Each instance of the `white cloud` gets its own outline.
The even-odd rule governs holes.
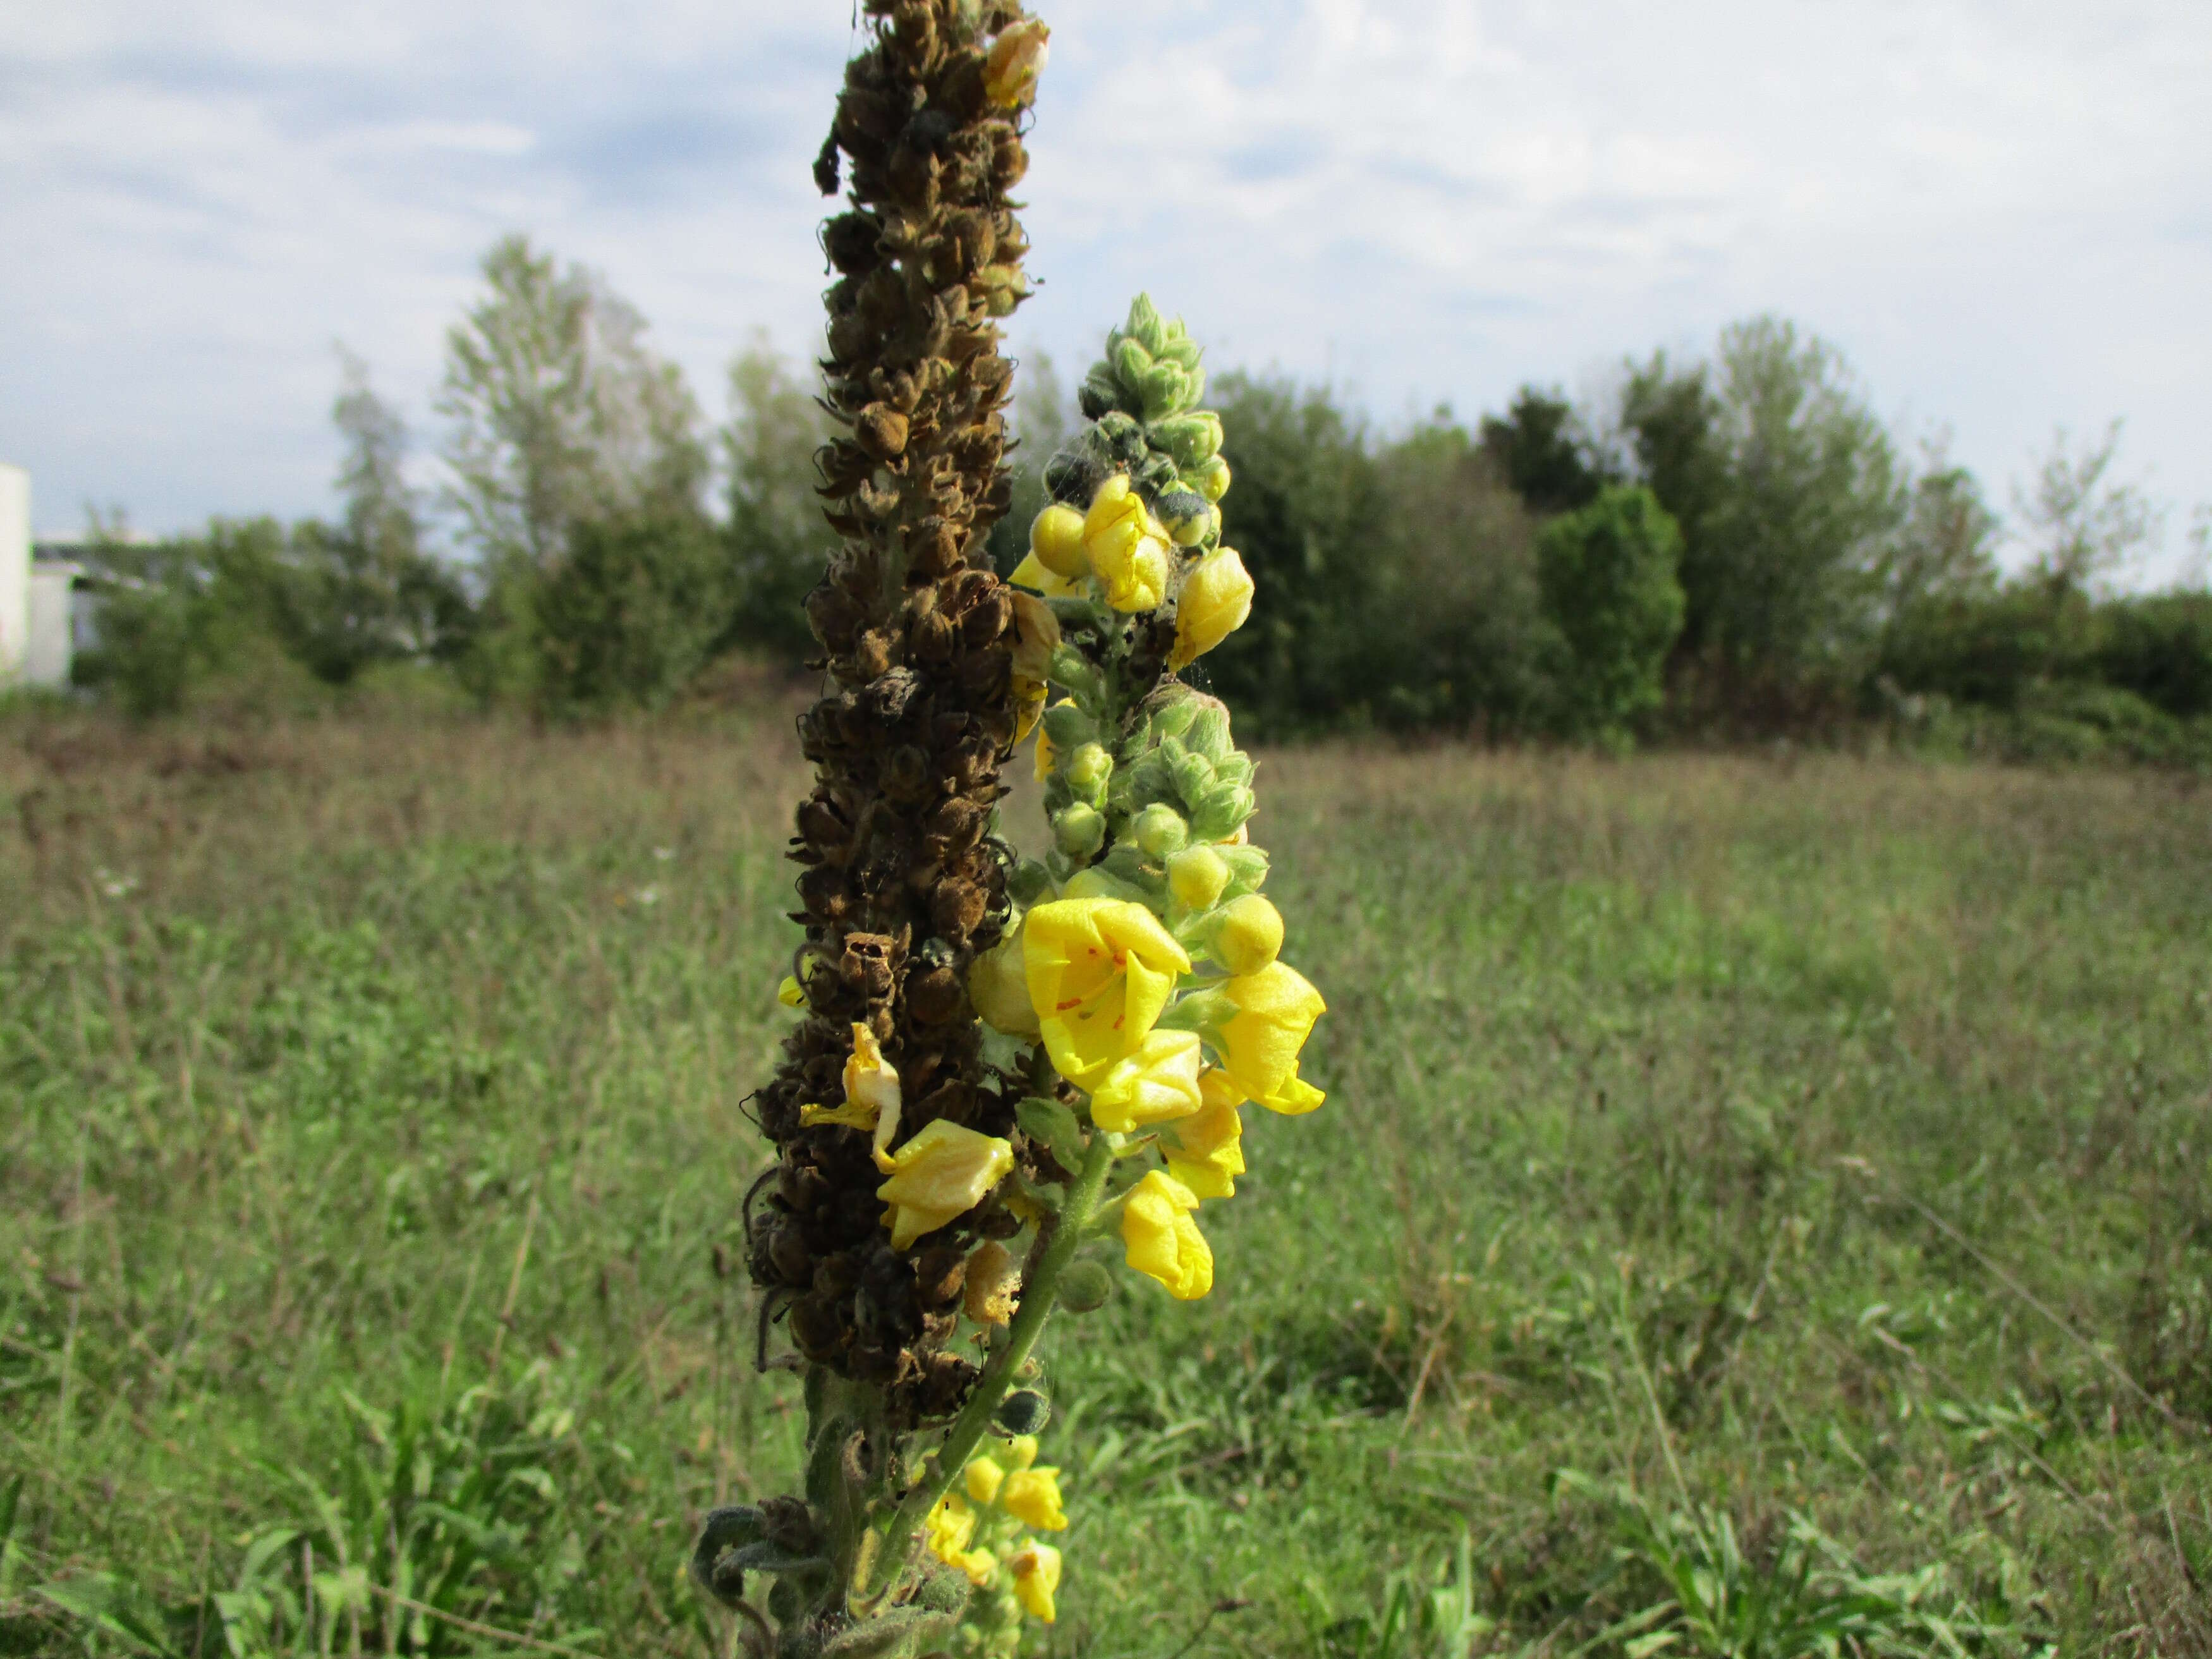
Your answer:
[[[1056,35],[1025,196],[1042,291],[1015,331],[1073,364],[1139,286],[1214,340],[1216,359],[1334,376],[1385,414],[1448,398],[1465,413],[1500,403],[1522,378],[1577,384],[1626,353],[1700,345],[1726,319],[1764,308],[1789,313],[1839,343],[1893,414],[1948,425],[1998,497],[2054,426],[2130,416],[2129,453],[2170,498],[2212,499],[2198,404],[2212,362],[2200,295],[2212,289],[2212,40],[2199,0],[2131,0],[2089,10],[2050,0],[1717,0],[1660,8],[1614,0],[1067,0],[1044,7]],[[42,524],[65,523],[83,499],[124,501],[157,526],[221,510],[310,511],[325,501],[331,339],[343,336],[426,419],[442,336],[490,239],[514,227],[602,267],[640,303],[713,401],[726,358],[759,325],[796,349],[811,338],[822,283],[808,169],[853,33],[846,6],[679,0],[641,9],[582,0],[294,4],[286,0],[82,1],[0,12],[0,215],[14,245],[0,277],[0,451],[34,468]]]

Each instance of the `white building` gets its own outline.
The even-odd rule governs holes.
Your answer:
[[[30,479],[22,469],[0,464],[0,688],[22,684],[58,689],[68,686],[75,650],[88,643],[96,618],[89,580],[81,564],[41,548],[34,558],[30,531]]]

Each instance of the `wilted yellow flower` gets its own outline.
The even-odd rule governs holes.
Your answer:
[[[1234,1195],[1233,1178],[1247,1169],[1241,1150],[1242,1118],[1238,1109],[1243,1094],[1220,1068],[1210,1069],[1200,1077],[1201,1109],[1170,1126],[1173,1140],[1167,1147],[1170,1174],[1200,1199],[1224,1199]]]
[[[877,1198],[893,1206],[888,1215],[894,1249],[905,1249],[919,1237],[949,1223],[980,1203],[1013,1166],[1012,1149],[1008,1142],[940,1119],[930,1123],[890,1158],[891,1177],[877,1189]]]
[[[1170,669],[1178,671],[1221,643],[1249,619],[1255,591],[1254,582],[1236,550],[1224,546],[1201,559],[1186,579],[1177,606],[1176,641],[1169,659]]]
[[[995,1240],[985,1240],[968,1259],[963,1285],[963,1311],[977,1324],[1000,1326],[1008,1325],[1018,1304],[1021,1275],[1012,1254]]]
[[[974,1504],[986,1507],[995,1504],[1007,1473],[994,1459],[988,1455],[978,1455],[969,1462],[964,1473],[964,1485],[968,1498]]]
[[[931,1553],[949,1565],[959,1565],[961,1556],[970,1547],[976,1527],[976,1515],[965,1499],[957,1493],[948,1493],[933,1507],[925,1521],[927,1545]]]
[[[1014,1577],[1014,1592],[1023,1607],[1033,1616],[1049,1625],[1056,1619],[1055,1596],[1061,1580],[1062,1562],[1060,1552],[1054,1547],[1027,1540],[1008,1563]]]
[[[1002,109],[1014,110],[1031,100],[1039,77],[1048,60],[1049,30],[1042,22],[1031,18],[1014,24],[1000,34],[987,59],[984,91],[991,102]]]
[[[1200,845],[1186,848],[1170,856],[1166,865],[1170,888],[1177,902],[1191,911],[1205,911],[1213,907],[1230,881],[1231,873],[1225,860],[1210,847]]]
[[[1024,963],[1030,993],[1047,1048],[1060,1075],[1081,1087],[1092,1088],[1121,1058],[1140,1046],[1167,1004],[1177,977],[1191,970],[1189,956],[1146,908],[1133,902],[1094,897],[1054,901],[1030,909],[1024,922]]]
[[[1018,928],[997,946],[975,958],[966,978],[969,998],[981,1018],[995,1029],[1009,1035],[1034,1036],[1039,1034],[1039,1022],[1027,989],[1023,932]]]
[[[1295,1103],[1303,1097],[1289,1091],[1296,1082],[1299,1053],[1326,1006],[1318,991],[1297,971],[1278,960],[1251,974],[1229,979],[1223,988],[1237,1012],[1220,1027],[1218,1036],[1224,1066],[1232,1080],[1253,1099],[1273,1110],[1292,1112],[1312,1108]]]
[[[1134,1050],[1112,1066],[1091,1091],[1091,1119],[1100,1128],[1122,1133],[1187,1116],[1200,1107],[1199,1077],[1203,1058],[1196,1032],[1154,1029]]]
[[[862,1023],[852,1024],[854,1051],[843,1071],[844,1105],[836,1110],[812,1104],[801,1107],[802,1127],[836,1125],[872,1131],[873,1157],[879,1169],[888,1172],[893,1166],[886,1150],[899,1128],[902,1109],[902,1089],[897,1072],[884,1059],[871,1029]]]
[[[1274,963],[1279,952],[1285,933],[1283,920],[1273,903],[1258,894],[1246,894],[1224,906],[1214,925],[1212,943],[1213,954],[1231,975],[1250,975]]]
[[[1018,589],[1011,595],[1014,615],[1013,672],[1018,677],[1040,683],[1048,679],[1053,653],[1061,642],[1061,629],[1057,617],[1045,600]]]
[[[1213,1261],[1210,1248],[1190,1216],[1199,1206],[1198,1197],[1181,1182],[1158,1170],[1149,1171],[1130,1193],[1124,1204],[1121,1227],[1129,1267],[1161,1282],[1177,1300],[1195,1300],[1207,1294],[1213,1282]]]
[[[1099,488],[1084,520],[1083,538],[1091,570],[1103,586],[1109,604],[1124,612],[1150,611],[1163,603],[1170,562],[1167,533],[1149,512],[1126,475],[1115,475]]]
[[[778,987],[778,1000],[785,1007],[797,1009],[806,1006],[806,998],[803,988],[795,975],[786,975]]]
[[[1089,562],[1085,544],[1086,514],[1064,504],[1054,502],[1042,509],[1032,524],[1028,551],[1048,573],[1066,580],[1079,580],[1089,573]]]
[[[1057,1480],[1058,1469],[1052,1468],[1037,1468],[1015,1471],[1006,1474],[996,1500],[1000,1506],[1030,1527],[1049,1531],[1065,1530],[1069,1526]]]

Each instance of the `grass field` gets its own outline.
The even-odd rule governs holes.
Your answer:
[[[1901,1650],[2212,1655],[2212,792],[2164,775],[2043,775],[1837,757],[1599,759],[1328,749],[1263,757],[1261,822],[1297,961],[1332,999],[1307,1069],[1332,1095],[1318,1116],[1254,1123],[1238,1197],[1206,1212],[1219,1287],[1187,1308],[1142,1282],[1052,1336],[1060,1408],[1045,1438],[1075,1515],[1055,1655],[1516,1653],[1796,1652],[1698,1630],[1668,1603],[1728,1589],[1738,1616],[1856,1617]],[[273,1626],[281,1651],[340,1651],[525,1652],[474,1626],[609,1656],[730,1651],[680,1579],[690,1530],[712,1503],[788,1485],[799,1430],[793,1378],[756,1376],[738,1202],[765,1156],[741,1106],[771,1064],[789,936],[781,847],[799,763],[778,724],[537,733],[489,725],[320,724],[210,736],[44,716],[0,727],[0,1653],[220,1652]]]

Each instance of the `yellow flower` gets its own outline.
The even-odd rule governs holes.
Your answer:
[[[1042,1530],[1056,1531],[1067,1529],[1068,1522],[1058,1483],[1056,1468],[1039,1468],[1016,1471],[1006,1474],[998,1495],[999,1505],[1029,1526]]]
[[[1033,552],[1025,556],[1006,579],[1012,586],[1033,590],[1047,599],[1079,597],[1085,592],[1085,584],[1082,578],[1073,580],[1061,578],[1045,568]]]
[[[1230,979],[1222,988],[1237,1012],[1218,1029],[1218,1042],[1224,1066],[1232,1081],[1253,1099],[1273,1110],[1294,1112],[1320,1104],[1317,1097],[1309,1105],[1296,1104],[1303,1097],[1290,1091],[1296,1083],[1299,1054],[1326,1005],[1317,990],[1297,972],[1278,960],[1251,974]]]
[[[953,1564],[960,1567],[975,1588],[981,1589],[988,1587],[994,1576],[999,1564],[995,1554],[988,1549],[980,1547],[963,1553]]]
[[[786,975],[778,987],[778,1000],[784,1007],[796,1009],[806,1006],[806,997],[804,990],[795,975]]]
[[[1034,1465],[1041,1447],[1036,1435],[1028,1435],[1013,1438],[1006,1444],[1007,1461],[1014,1469],[1027,1469]]]
[[[890,1158],[891,1177],[877,1189],[877,1198],[893,1206],[887,1215],[895,1249],[905,1249],[919,1237],[945,1225],[977,1206],[1013,1167],[1012,1149],[1008,1142],[940,1119],[930,1123]]]
[[[1083,540],[1092,572],[1103,586],[1108,602],[1122,612],[1150,611],[1163,603],[1170,565],[1168,535],[1149,512],[1126,475],[1116,475],[1100,487],[1084,520]]]
[[[1201,912],[1212,908],[1228,884],[1231,873],[1225,860],[1210,847],[1200,845],[1186,848],[1170,856],[1167,863],[1168,884],[1176,901],[1189,910]]]
[[[1134,1050],[1113,1065],[1092,1091],[1091,1119],[1101,1128],[1121,1133],[1189,1115],[1200,1109],[1200,1042],[1195,1032],[1154,1029]]]
[[[1233,1176],[1245,1172],[1246,1165],[1241,1150],[1242,1119],[1238,1109],[1243,1094],[1220,1068],[1213,1068],[1200,1077],[1200,1094],[1204,1103],[1199,1112],[1172,1125],[1175,1143],[1167,1147],[1170,1174],[1200,1199],[1224,1199],[1234,1195]]]
[[[1009,1324],[1018,1303],[1021,1275],[1011,1253],[995,1240],[987,1240],[969,1257],[963,1285],[963,1310],[970,1319],[980,1325],[1004,1326]]]
[[[1213,1282],[1213,1262],[1210,1248],[1190,1216],[1199,1206],[1198,1197],[1181,1182],[1158,1170],[1148,1172],[1126,1198],[1121,1228],[1129,1267],[1161,1282],[1176,1300],[1195,1300],[1207,1294]]]
[[[884,1058],[870,1027],[856,1022],[852,1026],[854,1050],[843,1071],[844,1105],[834,1110],[817,1105],[802,1106],[802,1127],[836,1125],[872,1131],[873,1157],[878,1169],[887,1172],[894,1166],[886,1152],[899,1127],[902,1110],[902,1091],[898,1073]]]
[[[1003,109],[1014,110],[1032,100],[1037,80],[1048,60],[1049,30],[1042,22],[1031,18],[1015,24],[1000,35],[986,61],[985,93],[990,102]]]
[[[1250,975],[1272,964],[1279,955],[1284,939],[1284,923],[1279,912],[1266,897],[1249,893],[1224,906],[1214,925],[1212,946],[1214,956],[1231,975]]]
[[[966,1500],[957,1493],[948,1493],[933,1506],[925,1521],[927,1545],[931,1553],[947,1564],[957,1565],[972,1542],[976,1525],[976,1516]]]
[[[1060,1583],[1062,1562],[1060,1552],[1054,1547],[1028,1540],[1008,1564],[1014,1576],[1014,1594],[1029,1613],[1048,1625],[1056,1619],[1055,1595]]]
[[[964,1475],[964,1485],[969,1499],[976,1505],[988,1506],[996,1503],[1003,1484],[1007,1478],[1006,1470],[989,1455],[978,1455],[968,1464]]]
[[[1066,505],[1055,503],[1046,506],[1032,523],[1028,551],[1047,573],[1066,580],[1080,580],[1090,570],[1085,534],[1087,515]]]
[[[980,1017],[992,1027],[1008,1035],[1036,1036],[1040,1024],[1027,990],[1023,934],[1018,928],[999,945],[975,958],[966,978],[969,998]]]
[[[1179,671],[1219,644],[1249,619],[1255,591],[1254,582],[1236,550],[1224,546],[1201,559],[1186,579],[1177,606],[1176,641],[1169,659],[1170,669]]]
[[[1024,963],[1030,993],[1047,1048],[1061,1075],[1083,1088],[1094,1086],[1117,1061],[1140,1046],[1166,1006],[1178,976],[1191,970],[1190,957],[1146,908],[1133,902],[1093,897],[1055,901],[1030,909],[1024,922]]]

